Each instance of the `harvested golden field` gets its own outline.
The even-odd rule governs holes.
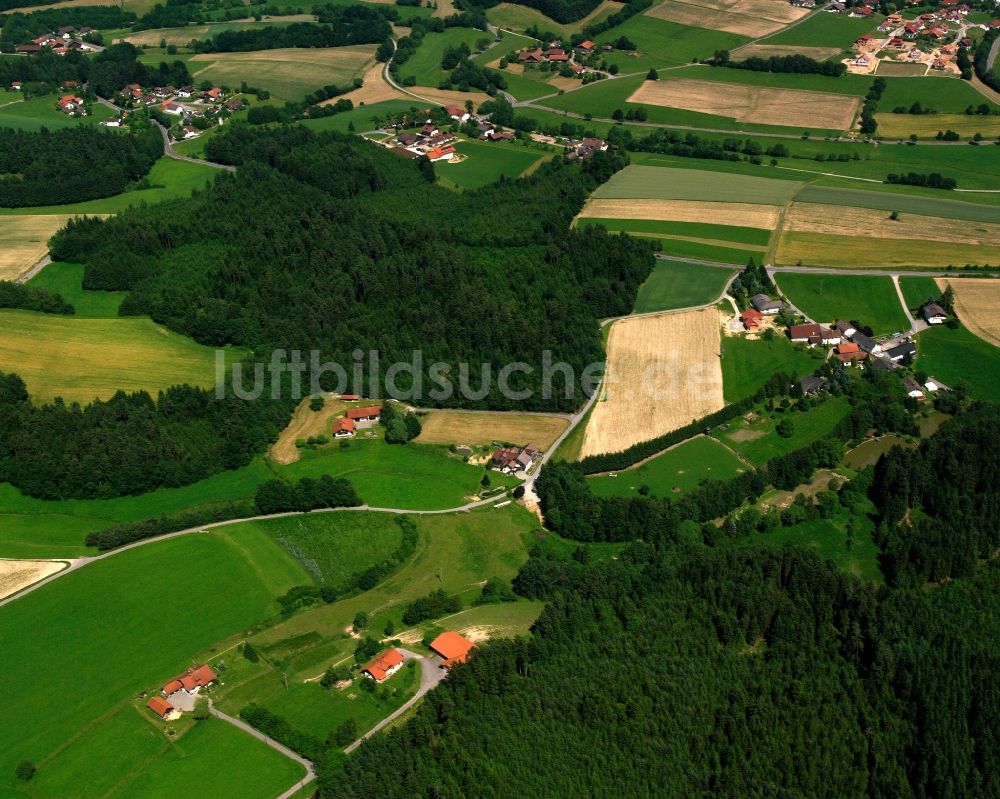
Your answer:
[[[687,200],[641,200],[619,199],[591,199],[579,213],[578,218],[629,219],[708,223],[773,230],[778,221],[779,211],[778,206],[743,203],[710,202]]]
[[[958,221],[954,219],[901,213],[898,220],[889,220],[889,212],[856,207],[838,206],[796,202],[791,205],[785,217],[784,230],[802,232],[887,239],[915,239],[992,247],[1000,247],[1000,224],[976,221]]]
[[[839,235],[791,231],[784,229],[780,236],[774,260],[776,265],[795,265],[820,266],[850,269],[855,268],[925,267],[938,269],[950,266],[959,266],[971,263],[1000,262],[1000,249],[974,245],[914,239],[890,239],[864,236],[859,234]]]
[[[808,11],[777,0],[700,0],[698,4],[685,0],[666,0],[645,13],[649,16],[685,25],[734,33],[756,38],[775,32],[808,14]]]
[[[66,568],[68,565],[65,561],[37,560],[11,560],[1,559],[0,564],[0,599],[7,597],[45,578]]]
[[[749,44],[731,51],[731,55],[734,60],[744,60],[754,57],[761,58],[780,57],[799,54],[821,61],[826,60],[841,53],[841,49],[836,47],[827,47],[800,45]]]
[[[959,318],[968,330],[991,344],[1000,347],[1000,280],[986,278],[947,280],[938,278],[937,283],[942,290],[950,283],[955,293],[955,309]]]
[[[422,432],[416,441],[420,443],[465,445],[490,444],[495,441],[512,443],[518,445],[530,444],[540,450],[546,450],[568,425],[568,419],[555,415],[501,412],[469,412],[444,410],[432,412],[422,418]]]
[[[311,411],[310,406],[311,397],[303,400],[296,409],[290,422],[271,446],[268,453],[272,460],[280,464],[285,465],[299,461],[300,451],[295,444],[296,440],[321,435],[330,435],[330,420],[340,415],[347,406],[343,401],[327,397],[324,407],[319,411]]]
[[[342,99],[350,99],[356,107],[362,104],[368,105],[387,100],[401,99],[406,100],[409,96],[389,85],[385,80],[383,74],[384,64],[375,61],[364,74],[362,87],[340,96],[326,100],[319,104],[323,106],[335,103]]]
[[[837,94],[804,90],[764,87],[680,78],[655,81],[644,81],[627,100],[631,102],[670,107],[731,118],[741,122],[772,125],[820,128],[834,130],[847,130],[851,125],[860,106],[860,98]]]
[[[71,217],[70,215],[26,215],[6,216],[0,226],[0,280],[15,280],[38,262],[48,251],[47,242],[56,231],[63,227]]]
[[[724,403],[720,351],[720,314],[716,308],[621,320],[613,325],[608,340],[608,361],[606,382],[589,418],[581,447],[581,457],[619,451],[676,429],[723,407]]]
[[[249,84],[270,90],[276,98],[288,100],[301,100],[303,96],[322,86],[333,84],[349,84],[354,77],[363,75],[374,58],[375,46],[352,46],[333,48],[286,48],[260,51],[204,54],[195,55],[190,60],[188,66],[198,83],[205,80],[218,84],[237,86],[244,80]]]
[[[477,91],[463,92],[455,90],[445,90],[421,86],[413,89],[414,94],[427,101],[443,105],[454,103],[463,106],[468,99],[477,106],[492,99],[485,92]]]

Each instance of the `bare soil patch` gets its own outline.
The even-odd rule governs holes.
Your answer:
[[[605,385],[589,419],[581,449],[581,457],[619,451],[678,428],[723,407],[722,376],[719,353],[721,341],[719,314],[715,308],[623,320],[613,324],[608,341],[608,369]]]
[[[421,443],[466,445],[489,444],[495,441],[508,442],[519,445],[531,444],[540,450],[546,450],[568,425],[568,419],[553,415],[498,412],[465,412],[444,410],[432,412],[422,418],[422,431],[417,441]]]
[[[876,74],[880,76],[902,77],[924,76],[928,70],[928,66],[923,63],[908,63],[892,61],[882,59],[879,62]]]
[[[677,0],[666,0],[645,13],[649,16],[685,25],[740,34],[755,38],[772,33],[805,16],[808,11],[777,0],[702,0],[698,4]]]
[[[860,99],[856,97],[804,90],[764,87],[687,79],[669,79],[657,81],[644,81],[627,100],[631,102],[670,107],[731,118],[738,121],[761,124],[820,128],[834,130],[847,130],[851,125],[860,106]]]
[[[961,222],[953,219],[901,213],[898,220],[890,220],[888,212],[855,207],[840,206],[834,207],[810,203],[793,203],[786,214],[784,229],[791,231],[891,239],[918,239],[922,240],[986,246],[1000,246],[1000,223],[972,221]]]
[[[40,260],[48,251],[47,242],[54,233],[66,224],[71,215],[34,215],[21,215],[5,216],[0,227],[0,280],[15,280]]]
[[[755,440],[765,435],[765,431],[757,431],[746,429],[740,429],[730,433],[725,434],[727,438],[735,442],[743,442]]]
[[[724,225],[741,226],[773,230],[778,222],[779,210],[777,206],[742,203],[733,203],[679,200],[591,199],[579,214],[579,218],[628,219],[690,222],[703,222]]]
[[[48,560],[0,560],[0,599],[10,596],[39,581],[68,567],[68,563],[64,561]]]
[[[427,100],[441,105],[452,104],[463,106],[467,100],[470,100],[477,106],[492,99],[484,92],[463,92],[455,90],[445,90],[420,86],[413,89],[414,93]]]
[[[393,87],[386,82],[383,75],[384,65],[380,62],[374,62],[362,76],[363,83],[361,87],[343,95],[323,101],[319,105],[324,106],[335,103],[342,99],[349,99],[357,106],[364,104],[372,104],[383,101],[398,99],[413,99]]]
[[[319,411],[312,411],[309,406],[311,400],[307,398],[297,407],[289,424],[269,450],[269,455],[275,462],[285,465],[299,461],[300,451],[295,445],[296,440],[324,434],[328,434],[329,423],[332,418],[339,415],[348,405],[339,399],[327,398],[324,408]]]
[[[943,291],[947,283],[953,287],[955,295],[955,309],[962,323],[973,333],[991,344],[1000,347],[1000,280],[988,279],[968,279],[948,280],[939,278],[936,282]]]
[[[785,45],[751,44],[732,51],[733,60],[743,60],[755,57],[761,58],[780,57],[799,54],[821,61],[831,58],[839,54],[841,50],[835,47],[827,47],[796,45]]]

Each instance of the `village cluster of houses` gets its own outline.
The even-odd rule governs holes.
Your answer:
[[[450,669],[456,664],[466,662],[471,651],[476,646],[473,642],[456,632],[446,631],[437,636],[428,646],[442,661],[439,668]],[[391,648],[380,654],[362,669],[362,675],[380,684],[392,677],[405,664],[405,657],[399,649]]]
[[[203,131],[191,123],[197,118],[212,119],[217,117],[221,123],[220,111],[233,112],[242,110],[246,105],[242,99],[237,97],[226,102],[223,90],[219,87],[214,87],[201,91],[190,85],[177,88],[171,85],[145,88],[138,84],[134,83],[124,87],[119,93],[124,102],[129,102],[142,107],[158,107],[163,113],[178,117],[181,124],[178,138],[185,139],[196,138]],[[124,115],[100,123],[109,127],[119,127],[125,120]]]
[[[218,676],[210,666],[204,664],[195,668],[190,668],[182,674],[166,683],[162,688],[159,696],[154,696],[149,699],[146,706],[159,717],[168,721],[176,720],[183,713],[194,709],[194,704],[200,691],[218,681]]]
[[[83,37],[95,30],[86,26],[77,29],[73,26],[63,26],[56,31],[44,34],[33,39],[30,43],[20,44],[15,47],[15,52],[19,54],[31,55],[47,49],[58,55],[63,56],[70,52],[77,51],[101,51],[102,47],[85,41]]]
[[[491,456],[490,463],[493,469],[509,474],[528,471],[538,458],[539,452],[529,444],[522,447],[506,447],[495,450]]]

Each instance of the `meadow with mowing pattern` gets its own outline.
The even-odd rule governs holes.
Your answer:
[[[678,496],[696,487],[705,479],[728,480],[749,469],[732,451],[715,439],[703,435],[684,442],[647,461],[640,466],[610,475],[591,476],[587,478],[588,486],[597,497],[638,497],[644,493],[661,499]]]
[[[877,335],[909,330],[910,323],[902,307],[891,279],[887,277],[790,273],[781,273],[775,277],[778,287],[791,303],[812,319],[823,324],[831,324],[839,319],[859,320],[863,325],[870,326]]]
[[[5,795],[59,798],[74,795],[77,785],[102,786],[106,797],[163,797],[195,783],[216,791],[236,784],[242,796],[269,799],[299,778],[302,769],[245,734],[231,735],[211,724],[172,744],[159,732],[151,738],[147,730],[162,730],[162,723],[130,704],[140,691],[152,688],[188,666],[197,652],[276,613],[275,597],[309,578],[302,568],[266,535],[244,530],[239,534],[207,533],[156,543],[90,565],[0,609],[0,647],[17,653],[0,674],[6,722],[0,729],[0,786]],[[40,767],[28,794],[14,787],[14,765],[26,758]],[[150,774],[164,774],[163,782],[149,783]],[[212,612],[192,613],[194,607],[210,608]]]
[[[934,278],[930,277],[911,277],[903,276],[898,279],[907,307],[912,311],[917,311],[929,298],[938,298],[941,292]]]
[[[646,165],[629,165],[593,192],[592,197],[600,199],[668,199],[783,205],[801,185],[796,181],[704,171],[698,169],[661,167]]]
[[[464,189],[474,189],[493,183],[501,177],[516,178],[538,160],[545,157],[545,153],[531,147],[464,140],[455,144],[456,152],[467,157],[459,163],[443,162],[436,164],[435,171],[439,179],[446,184],[451,184]]]
[[[763,338],[751,339],[740,336],[725,336],[722,341],[722,364],[724,396],[727,403],[739,401],[756,393],[776,371],[781,371],[800,377],[810,374],[822,363],[823,353],[818,350],[809,350],[801,346],[794,345],[783,335],[777,334],[769,340]]]
[[[971,395],[977,399],[996,400],[997,388],[1000,383],[1000,349],[983,340],[964,327],[952,329],[942,325],[930,328],[917,336],[917,354],[916,367],[941,380],[951,387],[963,382],[969,386]]]
[[[661,260],[656,263],[652,272],[639,289],[633,309],[634,313],[677,309],[710,303],[719,296],[735,272],[691,263]]]
[[[158,325],[148,318],[139,317],[104,319],[53,315],[17,310],[1,310],[0,318],[0,370],[18,373],[25,382],[34,402],[48,402],[59,395],[68,401],[89,402],[96,398],[107,399],[118,390],[155,392],[181,383],[211,388],[215,377],[215,350]],[[227,358],[238,361],[244,350],[226,349]]]

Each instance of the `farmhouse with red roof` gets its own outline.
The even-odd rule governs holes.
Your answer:
[[[377,683],[382,683],[398,671],[402,666],[404,662],[404,657],[398,649],[393,648],[385,651],[363,669],[363,674],[367,677],[373,679]]]
[[[346,417],[354,422],[363,421],[379,421],[381,414],[381,406],[377,405],[368,406],[353,408],[349,408],[346,412]]]
[[[158,696],[154,696],[148,701],[146,706],[153,712],[162,719],[167,720],[174,714],[175,710],[172,704],[168,701]]]

